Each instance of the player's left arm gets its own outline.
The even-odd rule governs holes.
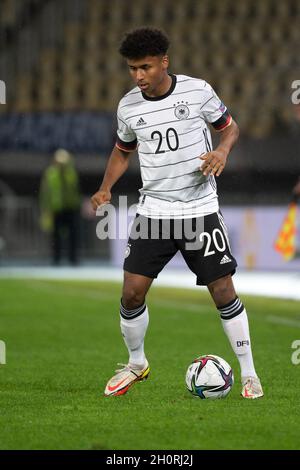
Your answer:
[[[199,157],[204,161],[201,166],[201,170],[204,175],[212,175],[219,176],[222,172],[225,167],[229,153],[235,144],[238,139],[239,133],[239,129],[237,124],[230,115],[230,121],[226,127],[219,129],[220,137],[219,145],[215,149]]]

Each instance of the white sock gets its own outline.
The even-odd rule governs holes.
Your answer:
[[[221,319],[224,330],[236,355],[240,365],[241,371],[241,377],[251,376],[252,377],[257,377],[254,365],[252,353],[248,319],[246,311],[242,303],[239,298],[237,298],[229,304],[219,309],[221,313]]]
[[[121,303],[120,312],[120,324],[123,337],[129,353],[129,364],[143,368],[146,362],[144,351],[144,339],[149,321],[148,307],[144,304],[137,309],[131,310],[126,310]]]

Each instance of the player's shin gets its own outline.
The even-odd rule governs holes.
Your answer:
[[[228,304],[217,308],[219,309],[224,330],[237,357],[241,368],[241,377],[257,377],[257,375],[254,366],[252,353],[248,320],[246,310],[238,297]]]
[[[120,324],[123,337],[129,353],[129,364],[132,366],[143,367],[146,362],[144,351],[144,339],[149,322],[148,307],[144,304],[137,308],[132,310],[125,309],[121,302],[120,309]]]

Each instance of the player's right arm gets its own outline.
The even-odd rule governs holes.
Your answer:
[[[115,145],[108,160],[103,180],[97,192],[92,196],[91,200],[94,211],[100,206],[111,201],[111,189],[113,186],[125,172],[129,165],[129,160],[130,156],[133,152],[122,150]]]
[[[137,140],[135,132],[131,129],[129,124],[126,121],[126,116],[123,115],[124,101],[121,100],[118,107],[117,116],[118,123],[117,136],[117,140],[115,145],[108,160],[103,180],[99,190],[92,196],[91,200],[94,211],[103,204],[110,202],[111,198],[111,190],[113,186],[125,172],[129,165],[130,155],[136,150],[137,144]]]

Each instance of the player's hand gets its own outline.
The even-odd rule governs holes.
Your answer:
[[[212,151],[200,156],[199,158],[205,162],[201,165],[200,169],[205,176],[210,175],[212,175],[219,176],[222,172],[226,164],[227,158],[227,153],[224,151],[216,149],[217,150]]]
[[[101,189],[95,193],[91,198],[91,202],[94,210],[95,211],[100,207],[110,202],[111,198],[111,192],[108,190],[101,190]]]

